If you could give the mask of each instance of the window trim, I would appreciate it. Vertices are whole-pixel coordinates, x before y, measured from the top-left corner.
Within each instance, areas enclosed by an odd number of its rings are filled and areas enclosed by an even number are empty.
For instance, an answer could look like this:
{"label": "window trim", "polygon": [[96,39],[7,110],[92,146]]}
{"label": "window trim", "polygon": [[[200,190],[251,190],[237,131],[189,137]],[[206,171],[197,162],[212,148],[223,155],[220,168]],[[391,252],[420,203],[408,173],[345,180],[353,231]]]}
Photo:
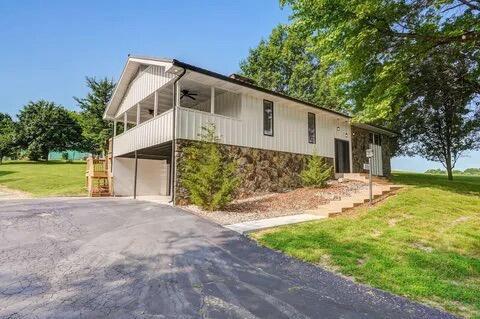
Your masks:
{"label": "window trim", "polygon": [[[307,115],[307,139],[309,144],[316,144],[316,113],[310,112],[308,112]],[[309,128],[310,120],[310,116],[313,116],[313,141],[310,140],[310,126]]]}
{"label": "window trim", "polygon": [[[274,102],[269,100],[263,99],[263,132],[264,136],[268,136],[273,137],[274,135]],[[271,106],[272,111],[271,124],[271,133],[267,133],[265,127],[265,123],[266,117],[265,119],[266,102],[270,104]]]}

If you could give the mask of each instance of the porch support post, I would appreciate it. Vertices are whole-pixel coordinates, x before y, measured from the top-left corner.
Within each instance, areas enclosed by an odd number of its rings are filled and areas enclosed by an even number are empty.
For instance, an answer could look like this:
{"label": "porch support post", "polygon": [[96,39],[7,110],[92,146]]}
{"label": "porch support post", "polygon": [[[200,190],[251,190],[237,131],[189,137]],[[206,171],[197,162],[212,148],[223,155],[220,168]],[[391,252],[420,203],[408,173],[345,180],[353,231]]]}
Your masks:
{"label": "porch support post", "polygon": [[210,94],[211,99],[210,108],[210,113],[213,114],[215,113],[215,86],[214,88],[212,85]]}
{"label": "porch support post", "polygon": [[127,112],[125,112],[124,115],[124,132],[126,132],[128,127],[127,124]]}
{"label": "porch support post", "polygon": [[117,134],[117,120],[114,120],[113,125],[113,136],[114,138]]}
{"label": "porch support post", "polygon": [[134,173],[134,183],[133,198],[136,199],[137,191],[137,181],[138,163],[137,151],[136,149],[134,153],[135,155]]}
{"label": "porch support post", "polygon": [[158,90],[154,92],[154,108],[153,117],[157,116],[158,114]]}
{"label": "porch support post", "polygon": [[138,126],[140,123],[140,103],[137,104],[136,120],[136,125]]}

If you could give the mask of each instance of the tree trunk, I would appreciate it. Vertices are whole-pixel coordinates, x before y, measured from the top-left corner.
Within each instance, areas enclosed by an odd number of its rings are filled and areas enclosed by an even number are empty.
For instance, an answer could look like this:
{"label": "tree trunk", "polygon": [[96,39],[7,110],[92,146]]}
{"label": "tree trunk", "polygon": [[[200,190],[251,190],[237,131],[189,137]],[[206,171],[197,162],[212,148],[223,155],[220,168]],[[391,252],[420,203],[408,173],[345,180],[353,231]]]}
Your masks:
{"label": "tree trunk", "polygon": [[447,156],[446,163],[446,168],[447,172],[448,180],[453,180],[453,176],[452,171],[453,170],[452,165],[451,159],[451,155],[450,152]]}

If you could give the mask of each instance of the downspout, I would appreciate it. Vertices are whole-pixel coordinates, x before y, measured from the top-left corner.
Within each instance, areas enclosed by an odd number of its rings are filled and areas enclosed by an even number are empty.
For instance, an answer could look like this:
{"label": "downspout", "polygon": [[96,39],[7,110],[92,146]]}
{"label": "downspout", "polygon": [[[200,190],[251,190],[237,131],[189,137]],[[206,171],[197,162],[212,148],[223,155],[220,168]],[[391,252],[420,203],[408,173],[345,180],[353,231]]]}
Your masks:
{"label": "downspout", "polygon": [[170,176],[171,186],[170,184],[171,202],[174,207],[175,205],[175,186],[176,178],[175,180],[176,168],[176,109],[177,93],[178,95],[177,88],[177,82],[186,74],[186,69],[182,67],[182,72],[173,83],[173,111],[172,109],[173,115],[173,120],[172,143],[171,160],[170,167]]}

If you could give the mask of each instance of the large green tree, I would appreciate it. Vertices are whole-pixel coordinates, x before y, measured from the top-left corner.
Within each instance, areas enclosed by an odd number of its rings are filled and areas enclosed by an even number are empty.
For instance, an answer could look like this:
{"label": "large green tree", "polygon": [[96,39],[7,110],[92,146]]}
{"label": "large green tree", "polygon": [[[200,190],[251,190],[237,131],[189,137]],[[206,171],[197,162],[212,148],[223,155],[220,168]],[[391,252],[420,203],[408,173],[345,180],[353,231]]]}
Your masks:
{"label": "large green tree", "polygon": [[42,100],[35,102],[30,102],[18,113],[18,124],[17,137],[19,145],[27,151],[27,156],[33,160],[43,159],[48,160],[48,155],[50,151],[61,151],[71,149],[82,149],[82,130],[72,113],[61,106],[49,101]]}
{"label": "large green tree", "polygon": [[308,34],[293,26],[279,25],[272,30],[268,39],[261,40],[257,47],[251,49],[247,58],[240,63],[242,74],[254,80],[257,85],[332,109],[343,110],[345,106],[337,86],[333,84],[326,69],[320,67],[318,58],[313,51],[313,42]]}
{"label": "large green tree", "polygon": [[15,123],[9,115],[5,113],[0,113],[0,164],[2,163],[3,157],[11,155],[14,150],[15,146]]}
{"label": "large green tree", "polygon": [[465,151],[474,150],[480,148],[480,103],[475,83],[468,83],[463,80],[464,75],[469,71],[470,63],[457,58],[455,49],[450,50],[450,46],[435,49],[447,52],[430,55],[409,72],[409,83],[412,87],[406,103],[400,109],[395,126],[401,132],[400,141],[404,152],[411,155],[419,154],[428,159],[442,163],[447,171],[448,179],[453,180],[453,170],[457,161]]}
{"label": "large green tree", "polygon": [[98,80],[92,77],[86,77],[86,84],[90,91],[84,98],[73,97],[81,109],[79,120],[81,124],[84,139],[87,147],[90,152],[98,154],[106,151],[106,141],[112,136],[113,130],[112,124],[102,118],[106,107],[112,96],[115,85],[113,81],[106,78]]}
{"label": "large green tree", "polygon": [[447,45],[458,53],[457,58],[465,62],[472,61],[461,81],[475,84],[480,91],[479,78],[480,2],[476,0],[346,0],[280,0],[281,5],[289,5],[293,11],[292,24],[308,37],[312,44],[312,49],[322,66],[330,70],[334,82],[340,85],[358,116],[365,120],[374,120],[393,119],[398,113],[398,109],[411,95],[411,89],[409,73],[419,63],[433,54],[443,54],[435,49]]}

